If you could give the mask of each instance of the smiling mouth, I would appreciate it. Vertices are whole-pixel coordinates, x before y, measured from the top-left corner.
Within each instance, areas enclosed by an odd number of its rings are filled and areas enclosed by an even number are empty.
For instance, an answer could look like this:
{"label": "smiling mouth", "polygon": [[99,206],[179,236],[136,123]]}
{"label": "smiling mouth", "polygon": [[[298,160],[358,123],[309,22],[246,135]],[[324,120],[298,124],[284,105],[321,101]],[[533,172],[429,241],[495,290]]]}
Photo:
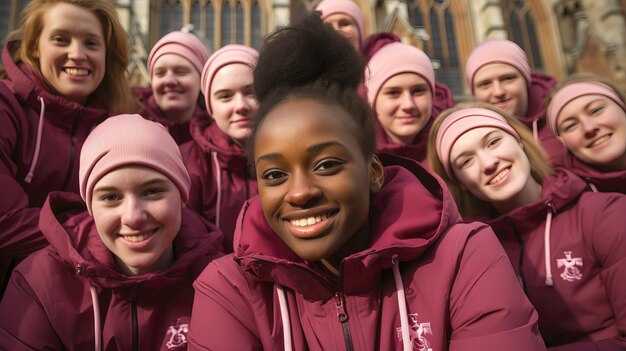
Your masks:
{"label": "smiling mouth", "polygon": [[65,68],[64,71],[66,74],[74,76],[86,76],[89,74],[89,70],[80,68]]}
{"label": "smiling mouth", "polygon": [[293,226],[300,227],[305,227],[310,226],[328,219],[328,218],[332,216],[332,214],[323,214],[319,216],[313,216],[305,218],[288,220]]}
{"label": "smiling mouth", "polygon": [[143,241],[154,235],[155,231],[153,231],[146,233],[142,233],[130,235],[122,235],[123,239],[127,241],[132,242],[134,243]]}
{"label": "smiling mouth", "polygon": [[611,134],[607,134],[609,135],[606,135],[597,139],[590,144],[589,143],[588,148],[591,148],[604,142],[607,140],[611,137]]}
{"label": "smiling mouth", "polygon": [[500,183],[503,179],[507,178],[506,177],[510,172],[510,168],[508,167],[502,170],[494,177],[488,182],[488,185],[494,185]]}

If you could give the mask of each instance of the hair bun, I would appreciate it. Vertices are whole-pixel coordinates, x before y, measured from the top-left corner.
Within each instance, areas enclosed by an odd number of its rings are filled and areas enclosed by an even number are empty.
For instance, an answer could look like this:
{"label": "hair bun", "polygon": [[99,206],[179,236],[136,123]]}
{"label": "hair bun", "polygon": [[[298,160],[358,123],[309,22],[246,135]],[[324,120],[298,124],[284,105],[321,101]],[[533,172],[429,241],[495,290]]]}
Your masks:
{"label": "hair bun", "polygon": [[326,81],[356,90],[362,79],[364,68],[363,59],[346,38],[331,27],[323,23],[319,12],[314,12],[295,25],[287,27],[280,28],[268,36],[261,50],[259,58],[254,74],[254,91],[260,103],[272,91],[276,89],[288,89],[309,84],[318,81]]}

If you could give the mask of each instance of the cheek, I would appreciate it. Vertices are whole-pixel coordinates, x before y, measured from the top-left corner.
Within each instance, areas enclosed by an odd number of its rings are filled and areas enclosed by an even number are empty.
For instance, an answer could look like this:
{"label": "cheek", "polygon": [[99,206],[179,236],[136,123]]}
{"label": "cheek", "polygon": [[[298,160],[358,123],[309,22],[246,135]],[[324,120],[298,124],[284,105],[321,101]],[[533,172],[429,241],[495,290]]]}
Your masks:
{"label": "cheek", "polygon": [[422,115],[426,116],[430,116],[432,112],[432,98],[430,95],[426,95],[428,96],[419,97],[416,102],[416,104]]}

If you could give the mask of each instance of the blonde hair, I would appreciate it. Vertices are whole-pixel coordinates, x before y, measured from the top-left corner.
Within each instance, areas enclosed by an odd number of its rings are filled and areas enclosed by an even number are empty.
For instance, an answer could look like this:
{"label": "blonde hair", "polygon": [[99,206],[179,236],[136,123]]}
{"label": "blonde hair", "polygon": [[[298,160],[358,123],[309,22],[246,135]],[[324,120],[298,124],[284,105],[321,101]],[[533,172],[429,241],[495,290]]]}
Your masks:
{"label": "blonde hair", "polygon": [[482,108],[491,110],[501,115],[513,129],[519,135],[523,149],[529,161],[531,169],[531,175],[540,185],[545,177],[552,175],[552,169],[547,156],[543,148],[533,136],[530,130],[516,118],[496,107],[489,104],[478,102],[471,102],[469,103],[461,103],[449,109],[442,111],[435,120],[429,134],[428,145],[428,157],[430,168],[438,174],[445,181],[457,204],[460,213],[465,217],[473,217],[477,215],[479,210],[490,204],[479,199],[466,189],[455,179],[451,179],[446,172],[444,167],[439,158],[436,147],[436,137],[439,129],[443,121],[452,113],[461,110],[469,108]]}
{"label": "blonde hair", "polygon": [[19,49],[15,51],[13,59],[17,62],[24,62],[41,73],[39,60],[34,55],[37,51],[41,34],[44,26],[43,19],[49,8],[57,4],[64,3],[84,8],[94,14],[99,20],[103,30],[106,49],[106,65],[104,78],[98,87],[89,97],[91,101],[99,101],[113,113],[129,112],[133,105],[133,100],[126,73],[129,59],[127,36],[119,21],[116,9],[110,0],[31,0],[22,12],[19,28],[10,34],[8,38],[20,38]]}

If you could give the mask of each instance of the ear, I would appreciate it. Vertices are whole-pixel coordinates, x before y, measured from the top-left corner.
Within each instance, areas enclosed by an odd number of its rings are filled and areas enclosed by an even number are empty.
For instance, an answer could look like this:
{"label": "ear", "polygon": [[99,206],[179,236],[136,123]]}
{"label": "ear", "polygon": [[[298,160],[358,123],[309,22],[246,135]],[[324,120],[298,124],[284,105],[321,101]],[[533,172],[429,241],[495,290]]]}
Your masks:
{"label": "ear", "polygon": [[370,193],[377,193],[381,188],[384,183],[384,168],[382,163],[376,155],[372,155],[369,162]]}

